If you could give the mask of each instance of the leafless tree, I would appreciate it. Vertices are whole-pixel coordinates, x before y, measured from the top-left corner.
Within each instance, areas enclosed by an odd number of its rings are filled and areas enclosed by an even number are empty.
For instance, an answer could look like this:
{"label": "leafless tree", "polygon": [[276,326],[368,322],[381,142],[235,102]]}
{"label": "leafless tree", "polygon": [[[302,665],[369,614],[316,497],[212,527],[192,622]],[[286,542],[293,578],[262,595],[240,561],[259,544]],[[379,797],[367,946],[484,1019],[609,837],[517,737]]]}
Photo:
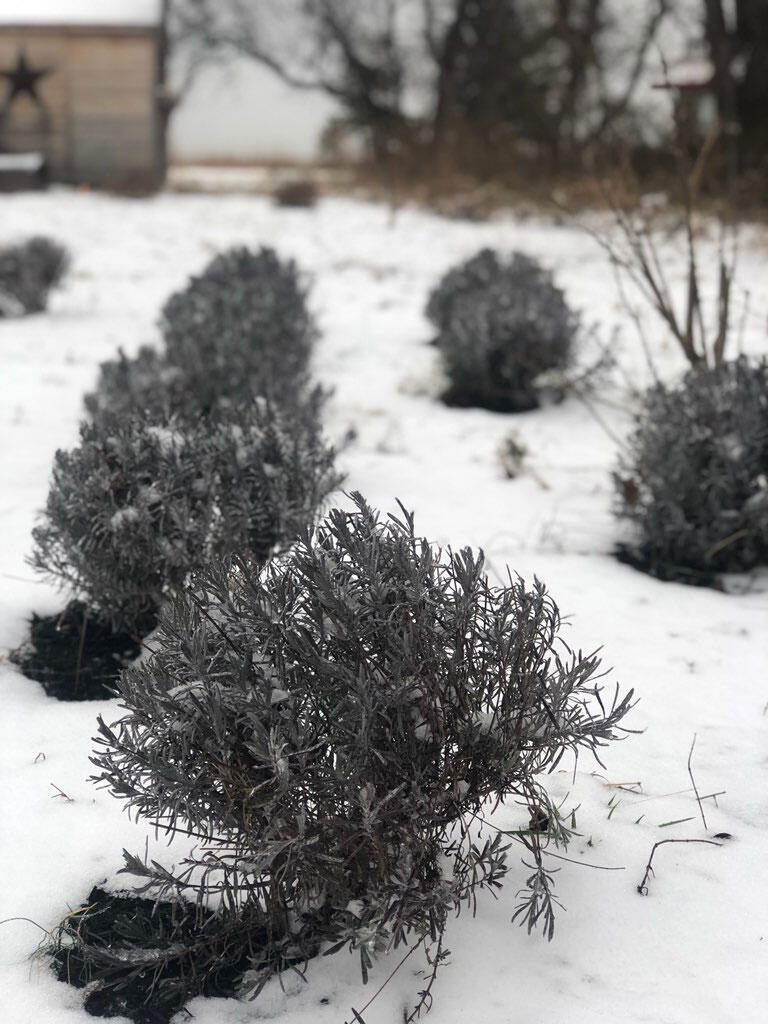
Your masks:
{"label": "leafless tree", "polygon": [[[635,323],[654,374],[652,347],[648,342],[641,318],[630,295],[640,298],[642,306],[656,313],[690,366],[716,368],[725,361],[729,342],[734,334],[734,285],[738,255],[738,223],[722,209],[714,216],[714,208],[703,213],[700,200],[701,181],[706,166],[716,152],[722,136],[721,124],[717,121],[710,131],[695,159],[689,162],[685,148],[676,146],[679,186],[674,204],[660,211],[642,199],[637,181],[625,177],[620,192],[610,183],[604,183],[601,192],[603,203],[611,215],[612,231],[587,229],[609,256],[623,305]],[[685,242],[685,276],[683,288],[673,286],[667,257],[669,240],[679,234]],[[714,228],[718,232],[714,252],[706,235]]]}
{"label": "leafless tree", "polygon": [[556,165],[572,160],[584,147],[604,142],[630,107],[645,61],[671,0],[651,0],[622,54],[622,74],[616,69],[616,38],[622,31],[606,0],[365,0],[174,0],[171,23],[174,36],[191,53],[213,55],[239,54],[260,62],[293,87],[323,91],[338,100],[348,124],[364,132],[373,158],[380,160],[404,153],[448,164],[487,162],[489,156],[499,165],[513,152],[522,150]]}
{"label": "leafless tree", "polygon": [[768,159],[768,119],[765,112],[768,107],[768,3],[764,0],[736,0],[732,8],[735,17],[729,18],[727,13],[732,5],[725,5],[722,0],[702,0],[704,33],[713,66],[713,85],[721,119],[726,129],[735,137],[739,170],[753,169],[765,166]]}

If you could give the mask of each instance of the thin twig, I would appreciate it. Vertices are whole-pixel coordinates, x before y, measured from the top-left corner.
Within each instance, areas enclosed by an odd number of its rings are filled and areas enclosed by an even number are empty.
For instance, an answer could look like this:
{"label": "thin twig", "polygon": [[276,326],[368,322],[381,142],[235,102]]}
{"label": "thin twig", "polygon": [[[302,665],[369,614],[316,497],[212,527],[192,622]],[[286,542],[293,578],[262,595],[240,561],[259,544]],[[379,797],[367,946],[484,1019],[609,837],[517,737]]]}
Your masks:
{"label": "thin twig", "polygon": [[592,863],[581,861],[543,849],[542,853],[547,856],[582,866],[597,870],[616,871],[626,870],[626,866],[611,866],[597,865]]}
{"label": "thin twig", "polygon": [[74,687],[76,693],[78,689],[83,657],[88,618],[88,611],[87,606],[84,606],[83,614],[83,618],[79,643],[78,649]]}
{"label": "thin twig", "polygon": [[705,560],[709,560],[726,548],[732,544],[750,535],[754,531],[744,528],[732,533],[728,536],[715,543],[705,551],[704,556]]}
{"label": "thin twig", "polygon": [[30,918],[22,916],[15,916],[0,920],[0,926],[5,924],[19,921],[24,922],[31,923],[46,935],[50,935],[51,934],[48,929],[41,925],[37,922]]}
{"label": "thin twig", "polygon": [[235,653],[240,654],[237,648],[218,622],[212,617],[205,607],[203,603],[194,591],[191,586],[187,588],[186,593],[198,608],[205,618],[218,632],[222,638]]}
{"label": "thin twig", "polygon": [[650,875],[654,874],[652,866],[653,857],[657,849],[662,845],[676,843],[695,843],[713,845],[720,847],[724,844],[712,840],[698,839],[667,839],[656,842],[653,847],[647,864],[643,878],[637,887],[637,892],[642,895],[648,895],[648,887],[647,883]]}
{"label": "thin twig", "polygon": [[353,1006],[351,1009],[356,1021],[365,1024],[362,1020],[361,1014],[365,1012],[398,972],[410,957],[424,942],[426,938],[422,937],[417,944],[411,947],[363,1007],[361,1011],[357,1011]]}
{"label": "thin twig", "polygon": [[437,946],[437,950],[433,958],[431,959],[427,950],[427,958],[431,968],[429,978],[426,986],[419,994],[419,999],[411,1013],[405,1019],[404,1024],[412,1024],[420,1017],[422,1009],[430,1010],[432,1005],[432,998],[431,991],[437,976],[438,971],[444,958],[448,955],[448,950],[444,953],[442,947],[443,937],[442,932],[438,937]]}
{"label": "thin twig", "polygon": [[692,769],[692,761],[693,753],[696,741],[696,735],[695,732],[693,738],[688,757],[687,767],[689,776],[691,780],[693,788],[699,808],[703,824],[705,830],[709,829],[708,828],[702,803],[695,780]]}
{"label": "thin twig", "polygon": [[626,439],[619,436],[610,426],[607,422],[596,410],[592,402],[588,400],[583,392],[581,388],[574,388],[572,392],[575,396],[584,406],[593,418],[611,440],[621,448],[626,448]]}
{"label": "thin twig", "polygon": [[[469,814],[484,825],[506,837],[513,838],[531,834],[531,829],[511,830],[505,830],[501,828],[475,812],[469,811]],[[591,863],[573,859],[552,852],[545,849],[540,850],[544,855],[576,864],[593,869],[614,871],[626,869],[622,866],[617,867],[597,865]]]}
{"label": "thin twig", "polygon": [[[682,790],[659,794],[658,795],[646,796],[638,800],[633,802],[633,806],[647,802],[663,799],[674,796],[681,795],[691,792],[690,787]],[[704,800],[710,798],[714,798],[724,794],[728,791],[723,790],[704,795],[701,799]]]}
{"label": "thin twig", "polygon": [[73,798],[72,798],[62,790],[55,784],[52,781],[49,785],[57,791],[51,798],[53,799],[58,798],[63,798],[67,802],[75,802]]}

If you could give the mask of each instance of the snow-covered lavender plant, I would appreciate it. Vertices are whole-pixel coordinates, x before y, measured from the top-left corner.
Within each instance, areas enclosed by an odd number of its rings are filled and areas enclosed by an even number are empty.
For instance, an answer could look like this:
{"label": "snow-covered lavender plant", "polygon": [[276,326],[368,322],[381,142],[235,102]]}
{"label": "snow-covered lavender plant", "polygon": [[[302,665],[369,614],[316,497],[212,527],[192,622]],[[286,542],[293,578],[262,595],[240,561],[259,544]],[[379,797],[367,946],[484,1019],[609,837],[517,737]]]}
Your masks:
{"label": "snow-covered lavender plant", "polygon": [[123,417],[140,414],[160,423],[171,415],[183,420],[189,417],[193,421],[201,416],[200,406],[195,410],[195,397],[185,385],[182,370],[169,364],[160,352],[149,346],[142,346],[135,357],[129,357],[120,349],[117,359],[102,361],[96,389],[85,396],[84,403],[88,412],[95,421],[102,417]]}
{"label": "snow-covered lavender plant", "polygon": [[578,329],[578,319],[570,309],[561,290],[555,286],[552,275],[533,259],[519,252],[504,260],[491,250],[483,250],[466,263],[448,272],[430,296],[426,313],[438,328],[437,342],[449,381],[445,399],[450,404],[482,407],[500,411],[520,411],[536,407],[539,401],[537,379],[549,371],[562,370],[567,366]]}
{"label": "snow-covered lavender plant", "polygon": [[[476,255],[446,272],[429,296],[426,309],[426,316],[440,332],[449,327],[455,302],[470,293],[484,290],[496,282],[502,273],[503,264],[497,252],[488,248],[479,251]],[[517,253],[520,271],[532,261],[521,253]]]}
{"label": "snow-covered lavender plant", "polygon": [[[163,354],[149,346],[143,346],[133,358],[120,351],[117,358],[102,363],[96,389],[85,396],[84,404],[93,421],[103,418],[142,416],[154,422],[162,422],[172,417],[179,423],[197,424],[204,416],[212,423],[230,419],[232,409],[264,397],[265,393],[278,391],[266,382],[251,376],[239,374],[234,363],[228,377],[221,373],[216,381],[216,388],[221,389],[214,398],[207,380],[202,395],[198,388],[201,379],[195,375],[187,376],[184,369],[169,362]],[[285,415],[301,421],[310,432],[318,432],[324,406],[328,396],[326,389],[306,379],[282,390],[279,399],[274,399],[272,404],[280,407]]]}
{"label": "snow-covered lavender plant", "polygon": [[145,345],[134,358],[123,354],[102,364],[96,389],[85,397],[85,406],[92,417],[139,414],[161,419],[172,415],[182,422],[196,423],[202,417],[227,418],[230,408],[264,396],[316,431],[327,392],[310,382],[307,364],[316,333],[298,271],[292,262],[282,262],[272,250],[235,249],[216,257],[202,275],[191,279],[187,287],[170,298],[162,311],[161,326],[166,343],[162,352]]}
{"label": "snow-covered lavender plant", "polygon": [[169,421],[150,423],[141,418],[104,417],[82,427],[79,447],[57,452],[51,486],[42,522],[34,529],[33,567],[78,591],[89,606],[115,628],[141,633],[141,624],[154,617],[162,602],[185,582],[190,571],[210,558],[235,552],[259,565],[306,526],[340,480],[334,469],[334,453],[317,432],[288,419],[262,400],[232,412],[226,420],[192,426]]}
{"label": "snow-covered lavender plant", "polygon": [[317,331],[307,305],[305,286],[294,262],[281,260],[273,250],[265,247],[255,253],[247,248],[234,248],[216,257],[200,275],[192,278],[184,289],[170,297],[163,309],[160,324],[166,347],[166,360],[182,375],[185,386],[205,412],[223,400],[237,400],[255,393],[285,404],[287,396],[301,392],[307,383],[308,365]]}
{"label": "snow-covered lavender plant", "polygon": [[759,564],[768,564],[768,360],[753,363],[743,357],[711,369],[703,367],[690,370],[677,388],[656,384],[646,395],[626,451],[615,474],[618,497],[617,513],[633,522],[637,532],[637,544],[622,549],[622,553],[661,577],[696,581],[718,572],[747,570]]}
{"label": "snow-covered lavender plant", "polygon": [[57,242],[44,236],[35,236],[21,243],[0,248],[0,316],[31,314],[45,310],[49,293],[61,280],[69,264],[69,256],[67,250]]}
{"label": "snow-covered lavender plant", "polygon": [[[511,575],[508,586],[492,587],[484,573],[482,553],[442,551],[415,534],[413,516],[404,511],[383,521],[357,494],[353,511],[334,510],[281,558],[271,561],[260,574],[240,559],[207,567],[196,578],[194,587],[165,608],[150,658],[122,674],[119,686],[127,715],[114,725],[100,721],[95,781],[110,788],[133,812],[170,831],[201,837],[203,849],[172,872],[129,855],[126,870],[145,878],[149,891],[211,897],[248,918],[267,938],[242,984],[255,991],[290,958],[314,956],[323,942],[358,952],[364,981],[376,953],[404,943],[438,943],[430,962],[440,964],[440,943],[448,915],[475,900],[479,889],[501,887],[510,841],[518,841],[533,860],[517,917],[531,929],[540,921],[551,938],[555,903],[545,862],[547,845],[567,842],[569,833],[540,778],[568,752],[596,750],[616,737],[632,696],[599,699],[598,658],[571,652],[562,642],[559,610],[538,580],[530,589]],[[520,828],[478,837],[487,809],[510,797],[523,806]]]}

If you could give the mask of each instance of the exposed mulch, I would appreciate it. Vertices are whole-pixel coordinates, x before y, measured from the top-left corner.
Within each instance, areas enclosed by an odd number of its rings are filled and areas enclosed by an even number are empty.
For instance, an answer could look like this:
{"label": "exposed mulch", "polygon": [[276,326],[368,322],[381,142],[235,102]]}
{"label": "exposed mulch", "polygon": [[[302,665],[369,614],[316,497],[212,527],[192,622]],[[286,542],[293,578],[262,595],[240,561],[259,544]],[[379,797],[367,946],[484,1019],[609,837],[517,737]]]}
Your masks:
{"label": "exposed mulch", "polygon": [[480,394],[466,391],[459,387],[448,389],[441,395],[441,399],[446,406],[457,408],[481,408],[489,411],[501,413],[523,413],[539,408],[540,404],[539,396],[535,393],[522,391],[511,394],[505,391],[495,395],[487,393]]}
{"label": "exposed mulch", "polygon": [[[70,916],[67,922],[65,942],[53,952],[53,967],[58,979],[79,988],[91,987],[84,1000],[84,1010],[96,1017],[124,1016],[139,1024],[166,1024],[191,999],[198,995],[228,997],[235,996],[240,979],[250,964],[243,942],[223,942],[216,917],[212,912],[181,902],[154,901],[128,893],[111,893],[94,886],[83,909]],[[207,929],[213,929],[210,938],[205,937]],[[216,967],[211,968],[211,949]]]}
{"label": "exposed mulch", "polygon": [[[78,701],[111,698],[120,671],[141,653],[141,637],[122,632],[115,632],[108,623],[91,612],[81,602],[73,601],[59,615],[41,616],[33,614],[30,624],[30,640],[11,654],[11,660],[20,667],[24,675],[41,683],[48,695],[64,701]],[[154,616],[148,615],[142,624],[142,636],[147,635],[156,625]]]}
{"label": "exposed mulch", "polygon": [[724,585],[720,577],[715,572],[695,569],[661,561],[653,556],[643,547],[627,544],[620,544],[614,550],[615,557],[621,562],[664,582],[673,582],[725,591]]}

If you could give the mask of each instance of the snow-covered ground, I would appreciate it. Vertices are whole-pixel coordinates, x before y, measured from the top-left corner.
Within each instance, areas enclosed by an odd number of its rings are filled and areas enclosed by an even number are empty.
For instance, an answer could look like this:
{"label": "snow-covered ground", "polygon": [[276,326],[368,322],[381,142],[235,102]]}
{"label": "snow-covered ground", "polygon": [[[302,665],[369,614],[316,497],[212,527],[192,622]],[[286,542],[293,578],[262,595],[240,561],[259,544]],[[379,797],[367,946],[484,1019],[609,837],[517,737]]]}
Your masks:
{"label": "snow-covered ground", "polygon": [[[768,590],[765,573],[741,581],[737,595],[660,583],[617,563],[609,552],[623,530],[611,517],[610,473],[617,447],[594,413],[618,436],[629,426],[628,382],[641,387],[648,374],[601,249],[578,229],[509,216],[476,226],[344,200],[326,200],[314,211],[279,210],[260,197],[171,195],[141,201],[64,191],[0,198],[2,237],[49,233],[72,248],[74,269],[47,314],[0,324],[3,400],[0,416],[0,648],[4,653],[24,640],[31,611],[49,613],[63,606],[64,596],[36,580],[25,563],[35,513],[44,503],[54,450],[75,443],[83,392],[94,384],[99,361],[154,339],[159,304],[216,251],[233,243],[273,245],[298,260],[314,278],[313,301],[323,330],[315,373],[336,389],[328,425],[334,437],[357,431],[342,457],[348,485],[387,511],[398,498],[416,511],[419,530],[437,542],[484,547],[494,574],[509,566],[526,577],[540,576],[570,619],[568,638],[572,646],[603,647],[610,675],[641,698],[628,724],[639,732],[606,751],[606,768],[584,762],[550,777],[551,792],[575,807],[579,833],[557,878],[564,906],[551,944],[508,923],[526,870],[514,864],[500,899],[482,898],[475,920],[466,914],[448,926],[451,963],[439,976],[431,1019],[436,1024],[537,1024],[556,1019],[571,1024],[710,1024],[763,1022],[768,1004]],[[485,245],[525,249],[545,262],[604,341],[621,326],[615,350],[621,370],[589,409],[576,399],[518,417],[444,408],[437,400],[437,359],[422,311],[429,287],[447,267]],[[149,829],[128,820],[119,803],[87,782],[96,715],[118,718],[118,702],[56,703],[4,658],[0,670],[0,918],[26,917],[48,929],[121,865],[121,848],[142,851]],[[197,999],[189,1006],[199,1024],[240,1024],[267,1018],[292,1024],[341,1024],[365,1004],[397,962],[383,960],[364,989],[355,958],[342,953],[309,965],[307,982],[273,983],[255,1003]],[[55,981],[43,963],[28,960],[42,934],[31,922],[0,925],[0,1001],[3,1019],[16,1024],[86,1023],[80,992]],[[753,293],[743,343],[749,351],[766,351],[764,283],[768,274],[768,239],[755,229],[744,237],[739,282]],[[396,1024],[419,985],[414,957],[363,1015],[368,1024]],[[531,474],[507,480],[497,459],[498,444],[513,428],[530,450]],[[652,845],[663,838],[705,838],[721,831],[733,835],[719,847],[694,844],[661,846],[647,897],[636,892]],[[675,349],[654,329],[654,354],[661,372],[672,376],[683,368]],[[700,794],[723,793],[705,802],[709,830],[703,828],[685,764],[696,733],[694,768]],[[512,820],[514,808],[497,812],[496,824]]]}

